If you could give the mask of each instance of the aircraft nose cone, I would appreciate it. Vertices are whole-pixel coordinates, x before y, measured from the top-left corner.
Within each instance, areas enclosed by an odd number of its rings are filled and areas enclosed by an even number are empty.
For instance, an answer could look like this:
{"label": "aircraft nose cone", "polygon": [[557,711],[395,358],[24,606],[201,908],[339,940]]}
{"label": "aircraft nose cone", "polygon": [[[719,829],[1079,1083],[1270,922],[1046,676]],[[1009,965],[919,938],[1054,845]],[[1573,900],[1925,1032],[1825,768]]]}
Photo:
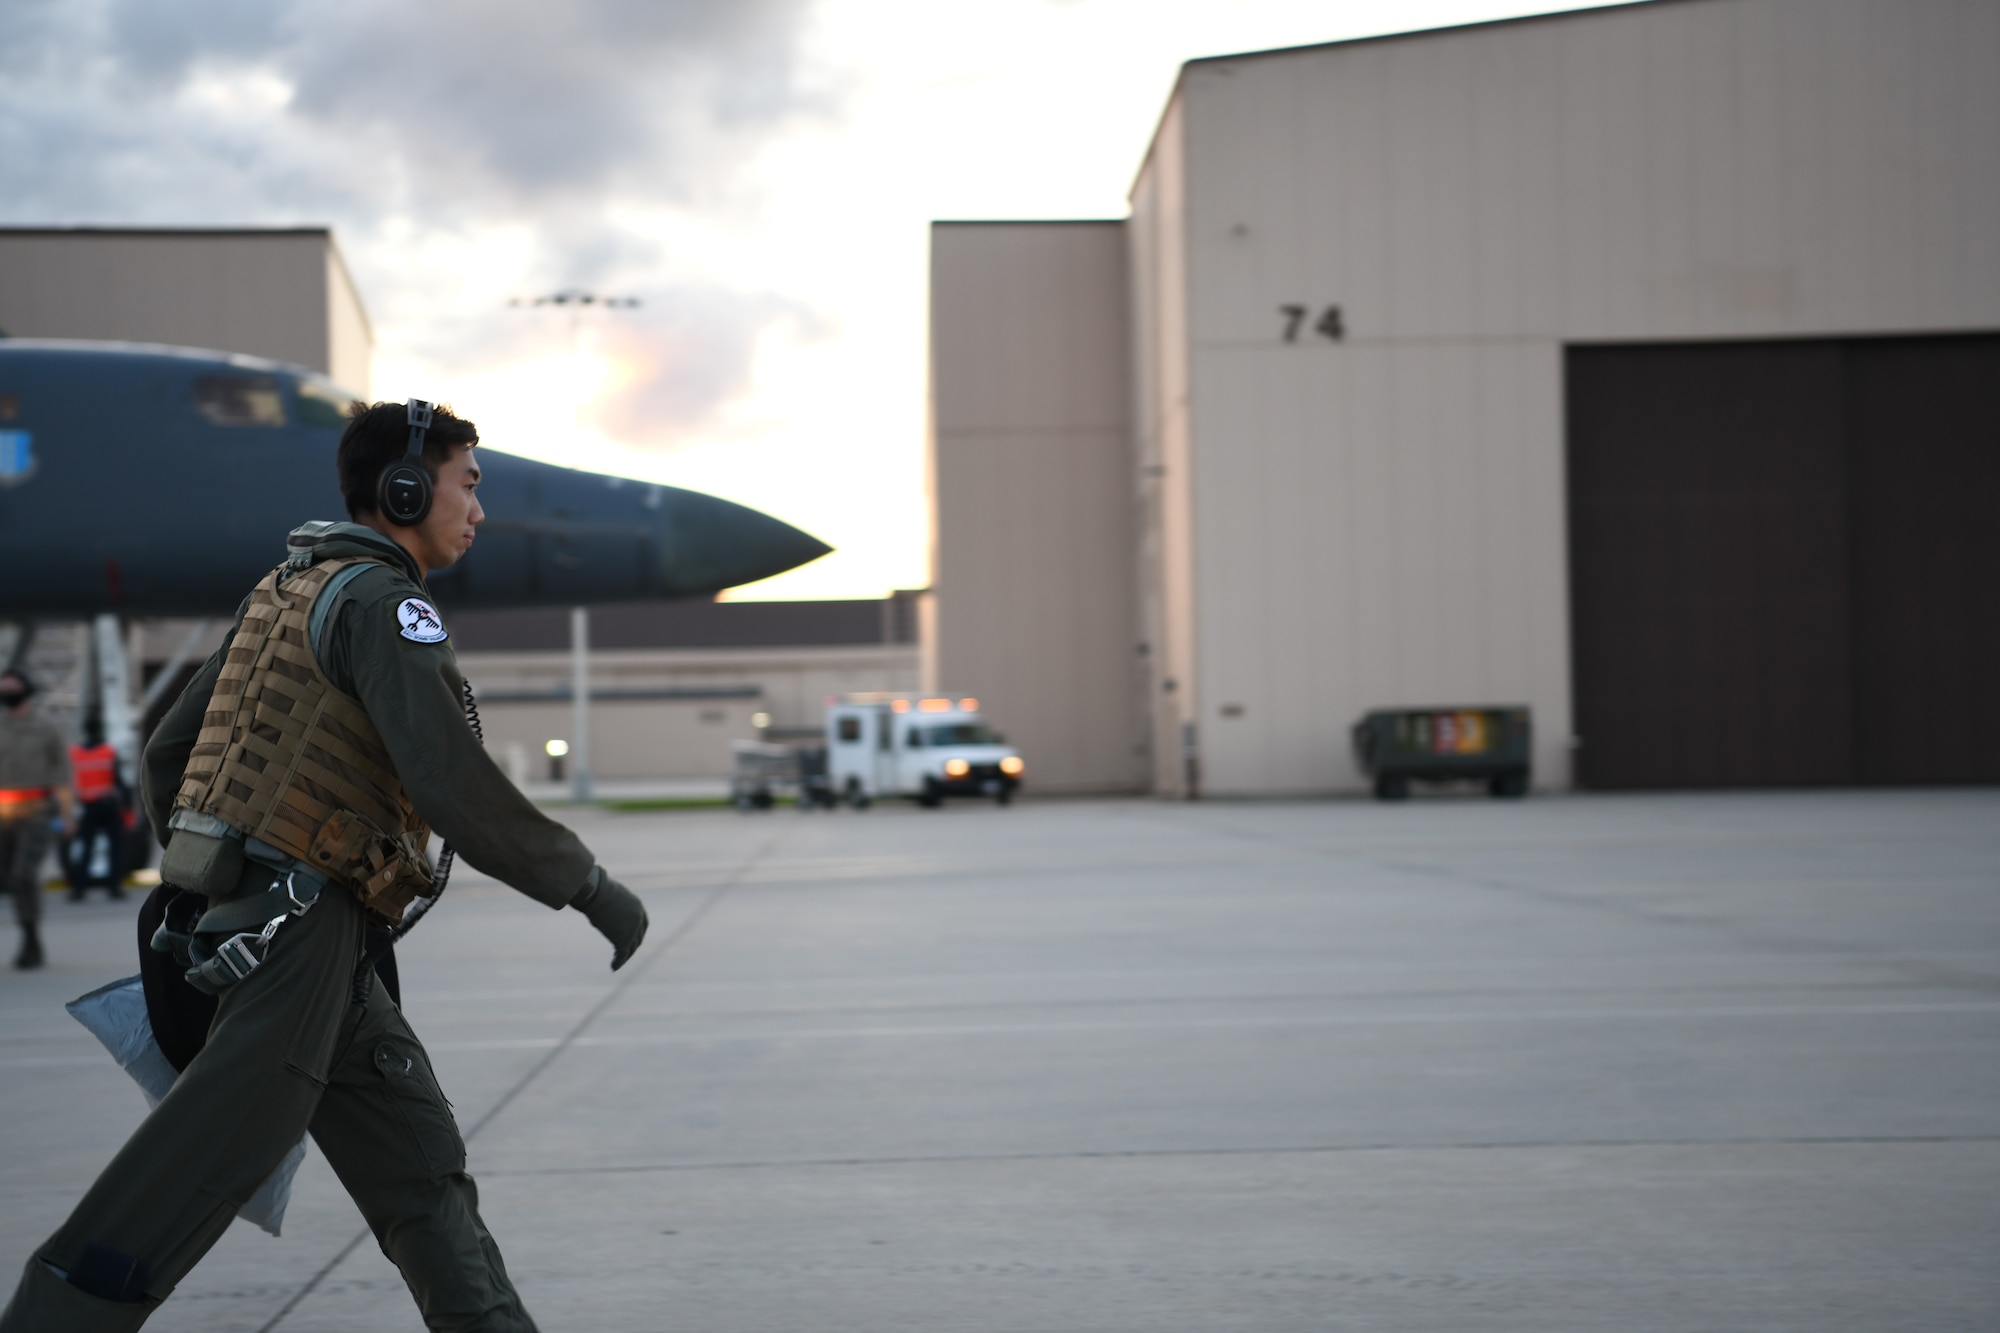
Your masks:
{"label": "aircraft nose cone", "polygon": [[834,549],[809,534],[757,510],[701,493],[661,488],[658,527],[662,575],[668,596],[700,596],[771,577],[819,558]]}

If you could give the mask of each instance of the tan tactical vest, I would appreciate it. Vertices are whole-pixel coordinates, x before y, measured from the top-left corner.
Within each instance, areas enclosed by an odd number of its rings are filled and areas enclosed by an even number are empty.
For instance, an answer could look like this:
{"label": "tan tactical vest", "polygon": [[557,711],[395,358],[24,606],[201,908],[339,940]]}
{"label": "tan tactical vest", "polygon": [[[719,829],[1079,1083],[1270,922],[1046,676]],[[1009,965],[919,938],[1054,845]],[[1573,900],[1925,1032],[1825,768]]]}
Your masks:
{"label": "tan tactical vest", "polygon": [[424,854],[430,831],[409,803],[378,732],[359,701],[335,688],[322,671],[308,638],[309,615],[331,577],[358,558],[328,560],[299,569],[288,561],[263,579],[254,590],[219,675],[174,804],[220,819],[238,832],[272,846],[334,880],[346,881],[372,916],[393,925],[415,897],[428,893],[433,875]]}

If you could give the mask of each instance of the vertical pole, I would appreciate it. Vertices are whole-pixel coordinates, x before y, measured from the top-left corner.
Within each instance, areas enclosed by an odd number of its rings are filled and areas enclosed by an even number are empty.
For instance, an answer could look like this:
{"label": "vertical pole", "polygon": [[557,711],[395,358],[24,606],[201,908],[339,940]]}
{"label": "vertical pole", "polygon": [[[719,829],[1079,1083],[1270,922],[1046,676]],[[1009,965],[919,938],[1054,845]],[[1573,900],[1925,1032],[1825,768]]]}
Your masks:
{"label": "vertical pole", "polygon": [[[98,701],[106,739],[117,752],[120,773],[128,785],[135,785],[138,742],[137,719],[131,698],[129,657],[118,614],[106,613],[95,618]],[[80,701],[80,713],[88,711],[88,701]]]}
{"label": "vertical pole", "polygon": [[1201,799],[1201,771],[1197,727],[1193,720],[1182,722],[1183,761],[1184,765],[1184,798],[1191,801]]}
{"label": "vertical pole", "polygon": [[571,609],[573,732],[569,757],[572,774],[572,800],[585,803],[592,799],[590,744],[589,613],[587,606],[576,606]]}

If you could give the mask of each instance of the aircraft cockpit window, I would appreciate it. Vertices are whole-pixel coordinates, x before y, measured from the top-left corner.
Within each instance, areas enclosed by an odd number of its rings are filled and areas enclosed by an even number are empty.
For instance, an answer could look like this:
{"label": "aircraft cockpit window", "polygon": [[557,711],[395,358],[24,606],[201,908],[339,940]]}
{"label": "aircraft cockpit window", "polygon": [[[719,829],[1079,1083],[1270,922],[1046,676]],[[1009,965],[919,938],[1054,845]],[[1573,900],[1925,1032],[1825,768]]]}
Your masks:
{"label": "aircraft cockpit window", "polygon": [[201,416],[211,424],[228,427],[283,427],[286,423],[283,394],[278,380],[273,376],[242,374],[213,374],[196,377],[193,390],[194,405]]}
{"label": "aircraft cockpit window", "polygon": [[342,427],[346,425],[348,407],[356,397],[329,381],[317,379],[301,379],[297,384],[297,410],[299,422],[303,426]]}

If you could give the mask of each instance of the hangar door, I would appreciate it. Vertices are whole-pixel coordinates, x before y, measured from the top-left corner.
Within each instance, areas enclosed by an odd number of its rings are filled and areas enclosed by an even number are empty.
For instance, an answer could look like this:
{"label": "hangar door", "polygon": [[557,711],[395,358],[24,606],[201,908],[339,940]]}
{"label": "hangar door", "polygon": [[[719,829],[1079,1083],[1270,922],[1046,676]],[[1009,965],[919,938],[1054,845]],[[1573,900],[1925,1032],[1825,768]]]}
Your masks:
{"label": "hangar door", "polygon": [[1566,363],[1571,610],[1579,785],[1596,788],[2000,782],[2000,336],[1569,348]]}

